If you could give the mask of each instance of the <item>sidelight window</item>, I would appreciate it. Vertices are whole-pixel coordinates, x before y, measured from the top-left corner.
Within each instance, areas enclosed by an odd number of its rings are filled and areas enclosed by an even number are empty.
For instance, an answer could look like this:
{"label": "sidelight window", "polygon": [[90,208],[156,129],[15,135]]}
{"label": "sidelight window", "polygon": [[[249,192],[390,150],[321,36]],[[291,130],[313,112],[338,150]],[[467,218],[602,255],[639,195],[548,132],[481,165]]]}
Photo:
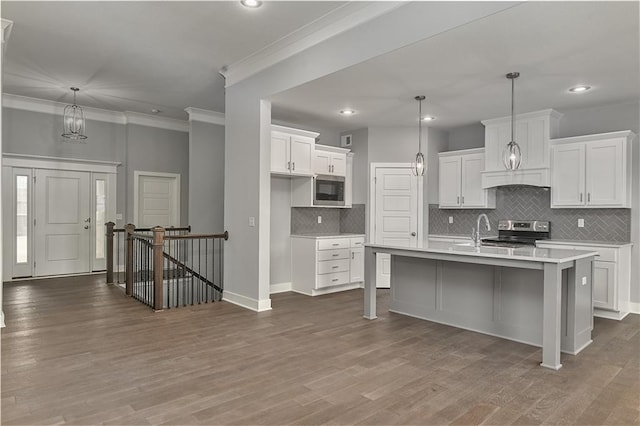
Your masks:
{"label": "sidelight window", "polygon": [[106,207],[106,181],[102,179],[96,179],[95,182],[95,242],[96,240],[95,249],[95,253],[96,259],[101,259],[105,258],[105,229]]}

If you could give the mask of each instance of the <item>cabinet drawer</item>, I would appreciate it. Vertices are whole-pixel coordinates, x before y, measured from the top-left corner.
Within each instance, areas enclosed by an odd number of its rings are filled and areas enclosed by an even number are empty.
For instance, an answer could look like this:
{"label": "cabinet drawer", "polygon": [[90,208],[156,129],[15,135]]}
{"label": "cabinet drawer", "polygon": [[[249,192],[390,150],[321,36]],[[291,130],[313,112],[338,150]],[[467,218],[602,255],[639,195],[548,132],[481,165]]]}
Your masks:
{"label": "cabinet drawer", "polygon": [[364,237],[352,237],[354,238],[350,238],[350,247],[353,248],[363,247],[364,245]]}
{"label": "cabinet drawer", "polygon": [[349,275],[349,271],[345,272],[340,272],[328,274],[318,275],[316,279],[316,287],[319,288],[332,286],[345,284],[349,283],[350,278]]}
{"label": "cabinet drawer", "polygon": [[348,259],[350,254],[348,249],[336,249],[332,250],[323,250],[317,252],[317,261],[324,261],[344,259]]}
{"label": "cabinet drawer", "polygon": [[350,248],[350,243],[349,238],[336,238],[334,239],[319,239],[317,242],[317,246],[318,250],[341,249]]}
{"label": "cabinet drawer", "polygon": [[341,259],[343,260],[338,260],[324,261],[318,262],[318,266],[317,271],[318,274],[329,274],[331,273],[349,271],[349,259]]}

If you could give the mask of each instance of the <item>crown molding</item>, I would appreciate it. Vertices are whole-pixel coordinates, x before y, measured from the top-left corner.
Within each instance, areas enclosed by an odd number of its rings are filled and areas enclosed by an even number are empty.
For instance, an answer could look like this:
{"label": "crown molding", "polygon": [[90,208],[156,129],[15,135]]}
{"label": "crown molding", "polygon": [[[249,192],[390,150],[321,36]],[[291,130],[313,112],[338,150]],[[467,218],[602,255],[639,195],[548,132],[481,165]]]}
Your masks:
{"label": "crown molding", "polygon": [[[127,111],[123,113],[115,111],[86,107],[82,106],[83,111],[86,119],[124,125],[129,123],[140,125],[184,132],[189,132],[189,126],[187,121]],[[63,116],[66,104],[48,100],[27,97],[10,94],[2,94],[2,106],[8,108],[42,113]]]}
{"label": "crown molding", "polygon": [[385,1],[367,2],[356,2],[352,1],[336,9],[256,52],[220,70],[219,73],[225,77],[225,84],[227,88],[269,67],[324,41],[402,6],[405,2],[389,2]]}
{"label": "crown molding", "polygon": [[189,132],[189,125],[187,121],[162,117],[129,111],[126,111],[124,114],[127,124],[132,124],[144,126],[153,127],[183,132]]}
{"label": "crown molding", "polygon": [[213,111],[196,108],[192,107],[185,108],[185,110],[189,115],[189,121],[196,121],[225,126],[225,114]]}
{"label": "crown molding", "polygon": [[[58,102],[10,94],[6,93],[2,95],[2,106],[8,108],[63,116],[66,104]],[[87,107],[81,106],[86,119],[120,124],[126,124],[125,115],[120,112]]]}
{"label": "crown molding", "polygon": [[2,44],[3,43],[7,41],[9,39],[13,25],[13,21],[5,19],[1,19],[1,27],[2,31],[0,34]]}

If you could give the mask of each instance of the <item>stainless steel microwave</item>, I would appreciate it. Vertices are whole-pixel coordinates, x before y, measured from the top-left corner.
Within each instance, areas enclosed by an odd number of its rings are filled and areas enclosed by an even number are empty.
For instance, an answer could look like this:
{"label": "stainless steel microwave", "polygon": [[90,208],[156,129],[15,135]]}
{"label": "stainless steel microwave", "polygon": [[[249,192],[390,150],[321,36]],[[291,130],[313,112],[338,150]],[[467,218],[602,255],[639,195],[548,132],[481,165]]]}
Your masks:
{"label": "stainless steel microwave", "polygon": [[345,206],[345,201],[344,197],[345,193],[345,177],[328,175],[317,175],[314,179],[314,195],[313,199],[314,205],[321,206]]}

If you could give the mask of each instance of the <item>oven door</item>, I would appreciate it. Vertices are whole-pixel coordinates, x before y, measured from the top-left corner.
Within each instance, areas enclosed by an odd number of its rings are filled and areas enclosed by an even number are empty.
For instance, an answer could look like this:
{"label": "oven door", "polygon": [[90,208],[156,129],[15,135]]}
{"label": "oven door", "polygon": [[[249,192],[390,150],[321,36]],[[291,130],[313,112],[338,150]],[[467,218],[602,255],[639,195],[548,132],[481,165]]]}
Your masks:
{"label": "oven door", "polygon": [[345,188],[345,178],[339,176],[319,175],[314,178],[314,205],[323,206],[344,206],[345,204],[344,196]]}

